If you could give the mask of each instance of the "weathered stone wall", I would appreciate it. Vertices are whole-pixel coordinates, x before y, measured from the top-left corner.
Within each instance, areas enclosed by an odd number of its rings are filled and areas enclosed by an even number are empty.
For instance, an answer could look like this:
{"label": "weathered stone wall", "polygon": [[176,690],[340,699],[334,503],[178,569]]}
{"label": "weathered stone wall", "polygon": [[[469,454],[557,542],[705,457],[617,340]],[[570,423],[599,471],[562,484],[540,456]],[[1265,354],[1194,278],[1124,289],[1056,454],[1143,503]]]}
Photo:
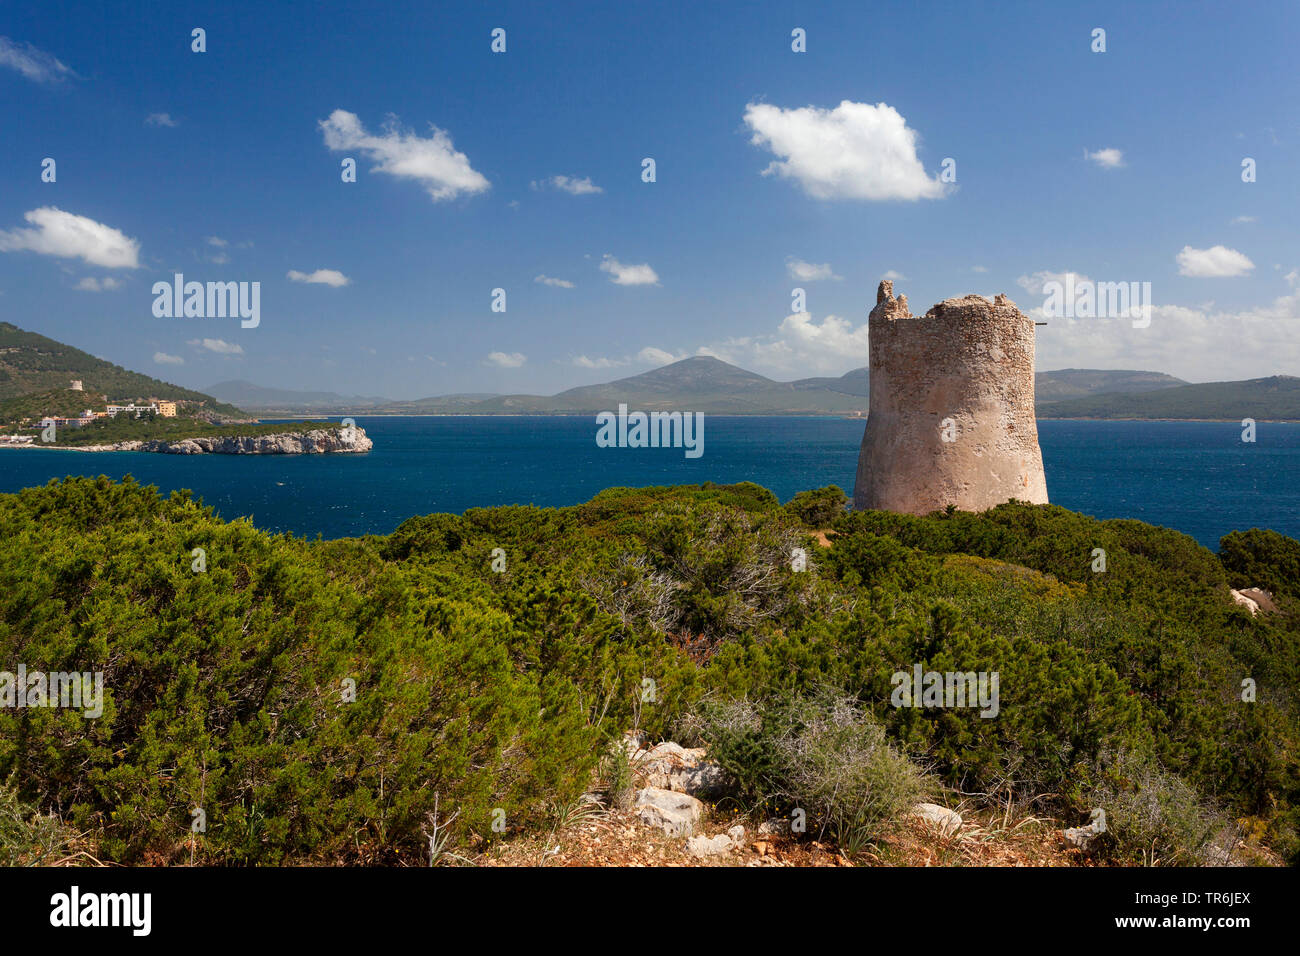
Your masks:
{"label": "weathered stone wall", "polygon": [[[1034,366],[1035,324],[1003,294],[991,302],[979,295],[945,300],[920,317],[909,314],[905,295],[894,298],[892,282],[881,282],[876,305],[869,317],[870,369],[870,410],[859,458],[854,499],[855,508],[924,514],[953,505],[962,510],[980,511],[1014,498],[1035,504],[1048,501],[1034,412]],[[944,434],[955,435],[955,441],[944,441]]]}

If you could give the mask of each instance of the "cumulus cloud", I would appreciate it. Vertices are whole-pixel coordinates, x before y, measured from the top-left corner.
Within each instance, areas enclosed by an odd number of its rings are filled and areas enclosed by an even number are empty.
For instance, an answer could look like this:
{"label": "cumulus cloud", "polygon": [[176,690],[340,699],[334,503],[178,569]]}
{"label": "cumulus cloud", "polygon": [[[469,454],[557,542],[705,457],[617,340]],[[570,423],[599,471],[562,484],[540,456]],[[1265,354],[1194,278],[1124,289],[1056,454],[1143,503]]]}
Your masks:
{"label": "cumulus cloud", "polygon": [[180,356],[170,354],[160,351],[156,351],[153,355],[153,361],[158,364],[175,365],[184,365],[184,359]]}
{"label": "cumulus cloud", "polygon": [[78,282],[75,287],[77,290],[94,292],[109,291],[115,290],[121,288],[125,283],[112,277],[106,277],[101,280],[93,277],[85,277]]}
{"label": "cumulus cloud", "polygon": [[149,114],[145,120],[146,125],[173,128],[178,125],[168,112]]}
{"label": "cumulus cloud", "polygon": [[815,281],[827,279],[840,279],[841,277],[834,274],[830,264],[812,264],[791,256],[786,263],[791,278],[800,281]]}
{"label": "cumulus cloud", "polygon": [[221,339],[204,338],[189,340],[186,344],[220,355],[243,355],[244,351],[239,344],[227,342]]}
{"label": "cumulus cloud", "polygon": [[593,183],[589,176],[580,178],[561,175],[556,175],[540,182],[534,181],[530,184],[533,189],[551,188],[574,195],[587,195],[603,193],[603,189]]}
{"label": "cumulus cloud", "polygon": [[543,274],[539,274],[534,281],[538,283],[554,287],[568,288],[570,289],[576,287],[573,282],[566,280],[547,276]]}
{"label": "cumulus cloud", "polygon": [[599,269],[610,273],[612,282],[616,284],[633,286],[638,285],[655,285],[659,284],[659,278],[651,266],[647,264],[624,264],[609,254],[605,254]]}
{"label": "cumulus cloud", "polygon": [[0,36],[0,65],[16,70],[28,79],[38,83],[57,84],[76,75],[72,70],[52,55],[40,50],[28,43],[15,41],[7,37]]}
{"label": "cumulus cloud", "polygon": [[526,356],[521,353],[505,353],[498,351],[494,351],[487,356],[486,364],[501,368],[518,368],[525,364],[526,360]]}
{"label": "cumulus cloud", "polygon": [[787,110],[767,104],[748,103],[743,120],[752,131],[751,144],[766,148],[779,158],[764,169],[763,175],[778,175],[796,181],[806,193],[818,199],[911,200],[940,198],[947,192],[938,178],[928,176],[916,154],[917,134],[896,110],[884,103],[874,105],[844,100],[832,111],[811,106]]}
{"label": "cumulus cloud", "polygon": [[471,195],[490,189],[489,180],[472,168],[467,155],[455,150],[449,133],[430,124],[431,135],[427,138],[402,130],[393,116],[387,120],[380,135],[367,133],[357,115],[337,108],[327,119],[320,122],[325,144],[332,151],[358,150],[376,163],[372,171],[419,182],[434,201],[448,200],[463,195]]}
{"label": "cumulus cloud", "polygon": [[670,352],[654,347],[645,347],[637,353],[636,357],[639,361],[659,366],[666,365],[678,360],[679,357],[674,355]]}
{"label": "cumulus cloud", "polygon": [[1084,150],[1085,158],[1093,162],[1100,167],[1109,169],[1124,167],[1123,154],[1121,150],[1113,148],[1104,148],[1094,151]]}
{"label": "cumulus cloud", "polygon": [[907,280],[907,277],[895,270],[892,269],[885,272],[880,278],[884,280],[899,281],[903,281]]}
{"label": "cumulus cloud", "polygon": [[314,284],[322,284],[334,287],[341,287],[350,284],[350,279],[337,270],[327,269],[318,269],[311,273],[306,273],[291,269],[286,275],[291,281]]}
{"label": "cumulus cloud", "polygon": [[0,251],[30,251],[63,258],[79,258],[92,265],[108,268],[138,268],[139,243],[116,229],[88,218],[48,206],[27,212],[23,218],[35,228],[20,228],[9,231],[0,230]]}
{"label": "cumulus cloud", "polygon": [[1066,272],[1039,271],[1016,278],[1016,283],[1030,295],[1046,295],[1045,287],[1049,282],[1058,283],[1063,287],[1071,280],[1076,287],[1083,283],[1090,282],[1089,277],[1078,273]]}
{"label": "cumulus cloud", "polygon": [[1277,374],[1295,375],[1300,364],[1300,293],[1293,289],[1290,294],[1276,298],[1269,304],[1245,310],[1224,311],[1207,306],[1154,305],[1149,328],[1133,329],[1131,320],[1051,318],[1049,325],[1037,331],[1037,365],[1040,370],[1066,367],[1133,368],[1165,372],[1192,381],[1219,381],[1257,378]]}
{"label": "cumulus cloud", "polygon": [[1185,245],[1176,258],[1179,268],[1179,274],[1192,277],[1232,277],[1245,275],[1255,268],[1253,262],[1242,253],[1221,245],[1217,245],[1207,249],[1201,250]]}
{"label": "cumulus cloud", "polygon": [[696,352],[780,378],[796,378],[811,375],[839,375],[851,369],[869,364],[868,323],[856,326],[850,321],[834,315],[826,315],[819,324],[810,313],[795,313],[786,317],[772,333],[756,336],[736,337],[702,346]]}
{"label": "cumulus cloud", "polygon": [[575,366],[588,369],[604,369],[616,367],[628,364],[626,359],[621,360],[602,357],[593,359],[585,355],[581,355],[574,358],[572,361]]}

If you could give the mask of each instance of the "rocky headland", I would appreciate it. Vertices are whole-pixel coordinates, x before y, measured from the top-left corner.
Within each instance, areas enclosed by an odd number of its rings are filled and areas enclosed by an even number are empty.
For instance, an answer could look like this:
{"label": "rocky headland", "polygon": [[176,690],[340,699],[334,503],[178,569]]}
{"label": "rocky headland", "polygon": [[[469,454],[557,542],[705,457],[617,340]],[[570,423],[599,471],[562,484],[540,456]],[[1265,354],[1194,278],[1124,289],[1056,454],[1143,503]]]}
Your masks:
{"label": "rocky headland", "polygon": [[[131,440],[96,445],[64,446],[71,450],[92,452],[113,451],[135,451],[182,455],[205,454],[249,455],[256,454],[295,454],[362,453],[370,451],[374,444],[360,427],[350,427],[342,429],[316,429],[303,432],[290,432],[261,435],[204,436],[170,440]],[[26,447],[61,447],[36,445]]]}

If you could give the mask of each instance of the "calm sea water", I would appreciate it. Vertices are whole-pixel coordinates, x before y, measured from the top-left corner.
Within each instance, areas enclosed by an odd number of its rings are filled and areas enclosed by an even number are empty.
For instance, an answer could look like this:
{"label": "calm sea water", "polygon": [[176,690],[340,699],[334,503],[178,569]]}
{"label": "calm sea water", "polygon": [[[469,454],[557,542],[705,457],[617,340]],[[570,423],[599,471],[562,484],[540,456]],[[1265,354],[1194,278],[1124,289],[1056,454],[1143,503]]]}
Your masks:
{"label": "calm sea water", "polygon": [[[391,531],[409,516],[504,504],[569,505],[585,501],[606,487],[751,480],[770,489],[784,501],[800,490],[835,484],[851,493],[864,422],[831,418],[759,418],[707,416],[703,457],[688,460],[681,449],[597,449],[594,419],[517,417],[357,418],[376,446],[369,455],[289,456],[176,456],[140,453],[87,453],[50,449],[0,450],[0,491],[13,491],[70,474],[126,476],[165,491],[188,487],[226,518],[249,516],[263,529],[330,538]],[[1042,421],[1039,430],[1051,501],[1100,518],[1129,517],[1182,530],[1213,550],[1227,531],[1263,526],[1300,538],[1300,424],[1259,424],[1255,444],[1242,443],[1240,426],[1232,423]]]}

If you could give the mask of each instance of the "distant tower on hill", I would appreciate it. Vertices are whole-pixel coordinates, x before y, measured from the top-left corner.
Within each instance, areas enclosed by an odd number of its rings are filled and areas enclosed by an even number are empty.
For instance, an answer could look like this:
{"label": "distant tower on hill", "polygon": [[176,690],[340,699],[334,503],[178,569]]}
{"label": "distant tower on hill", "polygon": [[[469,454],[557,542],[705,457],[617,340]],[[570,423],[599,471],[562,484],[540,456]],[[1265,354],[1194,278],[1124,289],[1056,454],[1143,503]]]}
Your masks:
{"label": "distant tower on hill", "polygon": [[82,380],[71,380],[70,390],[77,391],[83,391],[83,384]]}
{"label": "distant tower on hill", "polygon": [[892,281],[882,281],[869,320],[870,406],[857,469],[854,508],[924,514],[953,505],[962,510],[982,511],[1013,498],[1032,503],[1047,503],[1048,499],[1034,412],[1035,324],[1001,293],[991,302],[977,294],[943,301],[921,317],[910,315],[905,296],[894,297]]}

